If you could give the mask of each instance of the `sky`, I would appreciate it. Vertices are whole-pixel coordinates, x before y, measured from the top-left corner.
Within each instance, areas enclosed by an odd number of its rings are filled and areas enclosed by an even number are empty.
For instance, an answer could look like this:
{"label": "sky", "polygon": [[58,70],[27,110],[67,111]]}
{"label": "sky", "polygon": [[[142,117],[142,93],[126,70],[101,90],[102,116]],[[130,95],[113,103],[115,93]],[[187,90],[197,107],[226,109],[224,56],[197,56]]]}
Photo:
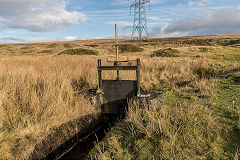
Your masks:
{"label": "sky", "polygon": [[[114,34],[114,23],[118,24],[118,32],[121,38],[130,38],[132,30],[133,18],[133,9],[130,14],[130,6],[135,0],[0,0],[0,43],[36,42],[44,42],[95,39],[102,39],[113,38]],[[146,13],[150,38],[165,37],[173,37],[197,35],[233,34],[240,34],[240,0],[151,0],[151,4],[146,4]]]}

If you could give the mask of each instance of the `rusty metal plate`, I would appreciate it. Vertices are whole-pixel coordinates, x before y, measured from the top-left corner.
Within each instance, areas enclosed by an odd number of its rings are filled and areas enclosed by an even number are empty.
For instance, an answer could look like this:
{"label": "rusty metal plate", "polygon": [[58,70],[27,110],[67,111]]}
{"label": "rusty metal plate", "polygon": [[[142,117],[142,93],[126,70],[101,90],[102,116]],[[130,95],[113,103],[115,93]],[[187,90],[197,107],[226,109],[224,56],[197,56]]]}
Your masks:
{"label": "rusty metal plate", "polygon": [[127,100],[134,97],[135,96],[137,96],[137,81],[125,80],[104,80],[102,81],[103,97],[103,103],[102,108],[104,113],[112,114],[123,113],[124,113],[127,106]]}

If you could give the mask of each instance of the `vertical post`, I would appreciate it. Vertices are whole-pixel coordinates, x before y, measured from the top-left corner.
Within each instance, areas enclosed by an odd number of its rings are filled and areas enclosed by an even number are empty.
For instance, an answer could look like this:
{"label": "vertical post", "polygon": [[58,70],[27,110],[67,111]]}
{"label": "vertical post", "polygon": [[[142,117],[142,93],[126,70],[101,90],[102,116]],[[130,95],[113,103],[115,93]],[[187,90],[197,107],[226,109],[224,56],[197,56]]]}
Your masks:
{"label": "vertical post", "polygon": [[136,72],[137,84],[137,96],[140,96],[141,95],[140,90],[140,59],[137,59],[137,68]]}
{"label": "vertical post", "polygon": [[117,24],[115,24],[115,34],[116,48],[116,61],[118,61],[118,35],[117,28]]}
{"label": "vertical post", "polygon": [[[118,61],[118,52],[119,54],[118,49],[118,35],[117,28],[117,24],[115,24],[115,34],[116,48],[116,64],[118,65],[119,64]],[[117,70],[117,78],[115,79],[119,80],[119,70]]]}
{"label": "vertical post", "polygon": [[[98,73],[99,85],[99,89],[102,89],[102,71],[98,68]],[[98,59],[98,67],[102,67],[101,66],[101,59]]]}

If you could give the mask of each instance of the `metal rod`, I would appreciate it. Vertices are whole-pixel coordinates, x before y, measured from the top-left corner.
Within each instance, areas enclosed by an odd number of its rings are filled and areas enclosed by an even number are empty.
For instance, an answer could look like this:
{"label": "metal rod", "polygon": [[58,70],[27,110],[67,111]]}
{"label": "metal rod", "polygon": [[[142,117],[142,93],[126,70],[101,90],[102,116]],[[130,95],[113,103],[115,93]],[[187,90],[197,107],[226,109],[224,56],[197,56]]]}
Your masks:
{"label": "metal rod", "polygon": [[[117,24],[115,24],[115,33],[116,47],[116,63],[118,66],[118,35],[117,28]],[[119,80],[119,70],[117,70],[117,76],[116,80]]]}
{"label": "metal rod", "polygon": [[115,34],[116,48],[116,61],[118,61],[118,35],[117,28],[117,24],[115,24]]}
{"label": "metal rod", "polygon": [[137,95],[140,96],[141,95],[140,88],[140,59],[137,59],[137,68],[136,72],[137,84]]}
{"label": "metal rod", "polygon": [[120,77],[119,74],[119,70],[117,70],[117,76],[116,80],[120,80],[119,77]]}
{"label": "metal rod", "polygon": [[99,69],[101,66],[101,59],[98,59],[98,72],[99,84],[99,89],[102,89],[102,70]]}

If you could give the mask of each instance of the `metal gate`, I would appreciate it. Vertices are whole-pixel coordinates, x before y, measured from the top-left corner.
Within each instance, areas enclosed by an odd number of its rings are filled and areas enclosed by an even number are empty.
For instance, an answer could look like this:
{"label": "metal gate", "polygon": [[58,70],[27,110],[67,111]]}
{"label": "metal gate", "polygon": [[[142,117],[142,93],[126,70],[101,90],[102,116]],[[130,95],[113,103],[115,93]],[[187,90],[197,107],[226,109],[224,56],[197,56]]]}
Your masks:
{"label": "metal gate", "polygon": [[[127,105],[127,100],[139,95],[140,95],[140,59],[136,59],[137,65],[135,66],[123,66],[119,60],[116,64],[116,60],[113,66],[102,66],[101,64],[101,60],[98,60],[98,69],[99,85],[99,89],[101,89],[103,93],[103,97],[102,112],[108,114],[120,114],[125,112]],[[104,71],[105,70],[115,70],[119,73],[119,70],[136,70],[136,80],[119,80],[119,74],[118,75],[117,80],[103,80],[102,77],[102,71]]]}

